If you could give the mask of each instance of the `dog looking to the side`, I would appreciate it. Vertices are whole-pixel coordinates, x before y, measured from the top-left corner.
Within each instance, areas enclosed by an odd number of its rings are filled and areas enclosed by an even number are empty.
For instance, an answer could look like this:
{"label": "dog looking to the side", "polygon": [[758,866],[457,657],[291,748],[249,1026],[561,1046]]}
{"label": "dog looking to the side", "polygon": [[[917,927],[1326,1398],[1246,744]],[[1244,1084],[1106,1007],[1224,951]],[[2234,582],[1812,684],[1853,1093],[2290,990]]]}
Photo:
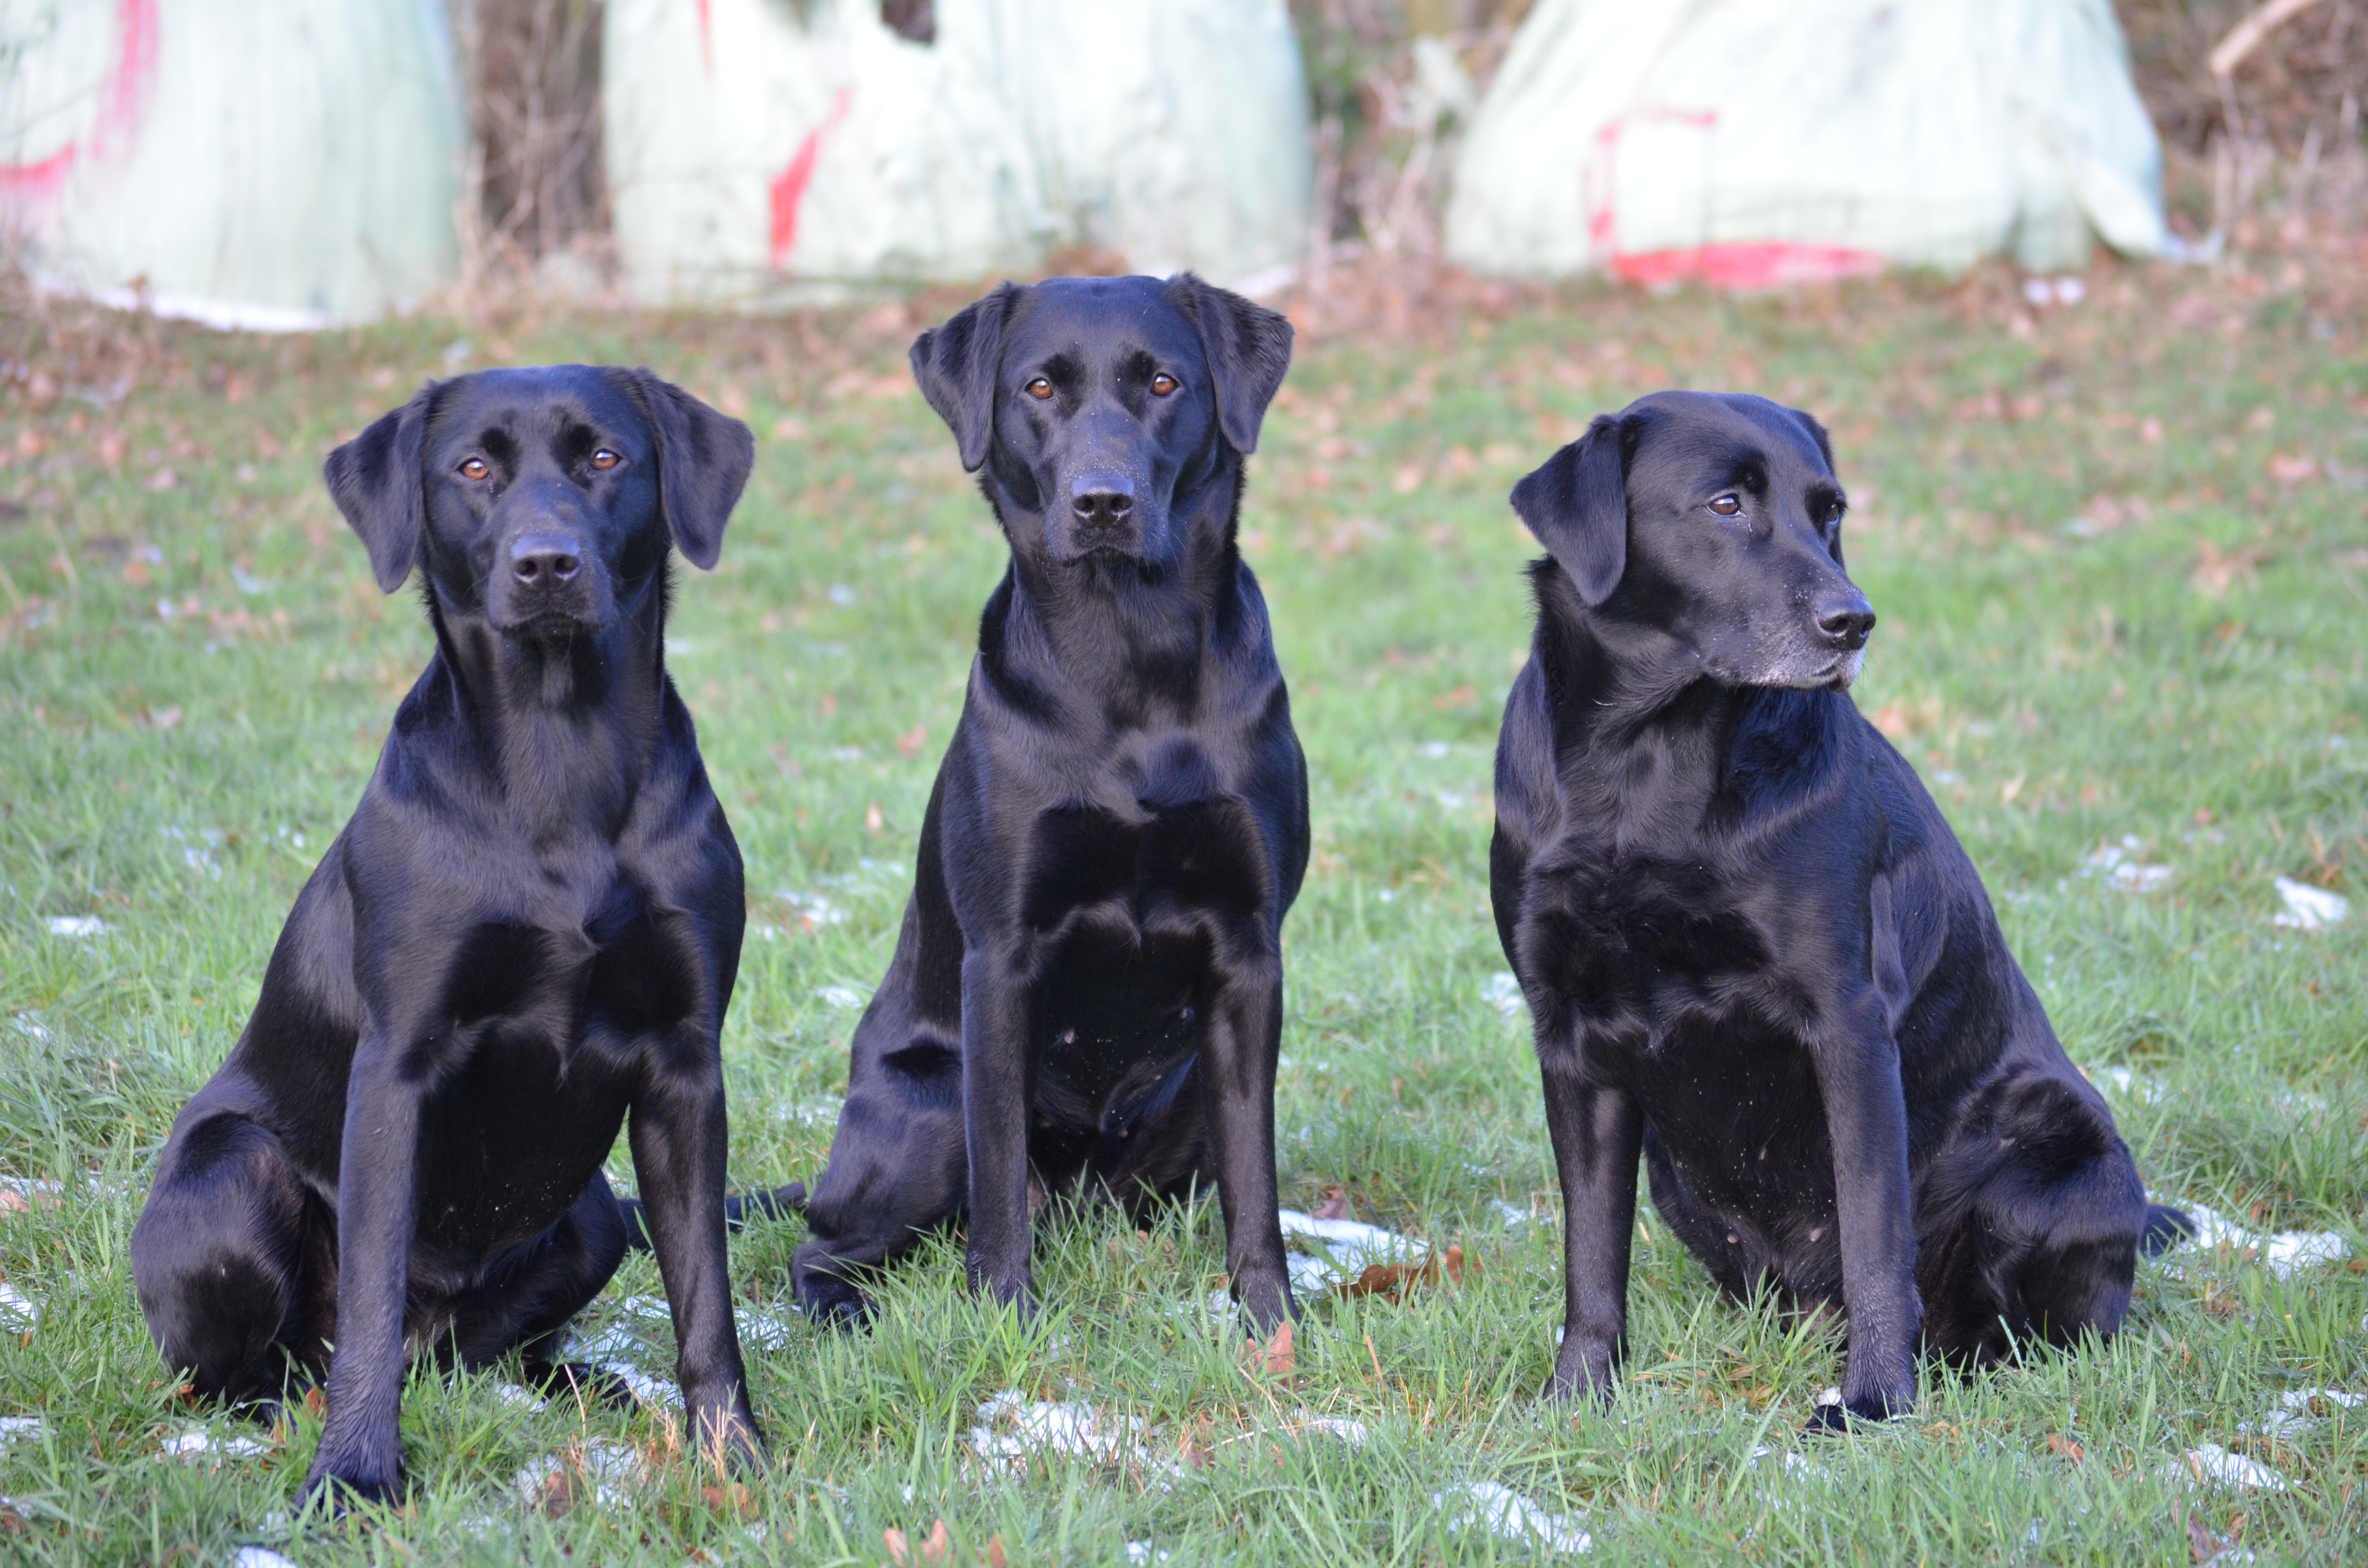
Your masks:
{"label": "dog looking to the side", "polygon": [[2058,1345],[2118,1328],[2131,1299],[2135,1258],[2191,1228],[2178,1211],[2151,1208],[2104,1101],[2070,1062],[2004,940],[1979,877],[1913,770],[1846,697],[1875,616],[1842,566],[1844,499],[1825,431],[1809,416],[1756,397],[1670,392],[1602,417],[1513,490],[1513,506],[1550,553],[1531,570],[1537,614],[1531,657],[1509,694],[1497,755],[1490,892],[1499,936],[1529,1002],[1565,1213],[1567,1311],[1552,1390],[1610,1396],[1622,1353],[1639,1149],[1658,1213],[1730,1295],[1769,1287],[1801,1306],[1839,1302],[1849,1324],[1842,1406],[1819,1424],[1907,1412],[1914,1403],[1918,1341],[1952,1362],[1987,1365],[2031,1340]]}
{"label": "dog looking to the side", "polygon": [[964,1213],[972,1286],[1029,1310],[1032,1209],[1044,1195],[1107,1193],[1135,1204],[1212,1183],[1222,1200],[1230,1284],[1252,1324],[1268,1328],[1293,1311],[1277,1213],[1272,1102],[1281,1012],[1281,924],[1300,883],[1309,849],[1306,778],[1259,589],[1235,548],[1244,463],[1288,366],[1292,332],[1281,316],[1187,275],[1006,285],[916,341],[912,368],[1007,533],[1011,564],[985,607],[964,707],[921,826],[914,888],[889,971],[852,1037],[849,1089],[792,1272],[808,1314],[853,1320],[868,1310],[858,1279],[937,1226]]}
{"label": "dog looking to the side", "polygon": [[[671,548],[709,569],[754,460],[748,429],[643,370],[579,367],[489,371],[430,385],[329,456],[324,476],[390,594],[419,568],[437,651],[400,708],[360,804],[300,893],[271,957],[255,1011],[225,1063],[178,1115],[130,1249],[142,1310],[165,1359],[207,1397],[265,1403],[327,1369],[327,1422],[303,1490],[382,1502],[401,1488],[400,1390],[413,1355],[473,1369],[515,1349],[538,1381],[591,1375],[555,1360],[565,1324],[601,1289],[645,1221],[672,1310],[691,1436],[704,1452],[748,1458],[758,1442],[730,1302],[725,1248],[725,1100],[717,1038],[735,977],[744,922],[742,861],[663,660]],[[620,1204],[601,1168],[627,1114],[643,1207]]]}

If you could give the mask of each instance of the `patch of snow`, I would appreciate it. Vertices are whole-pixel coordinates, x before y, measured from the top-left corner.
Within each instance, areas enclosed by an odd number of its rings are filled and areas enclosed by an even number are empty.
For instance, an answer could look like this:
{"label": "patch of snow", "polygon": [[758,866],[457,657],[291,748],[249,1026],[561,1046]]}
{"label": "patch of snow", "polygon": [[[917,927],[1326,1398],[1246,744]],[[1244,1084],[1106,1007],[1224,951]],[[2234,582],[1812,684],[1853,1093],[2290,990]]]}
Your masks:
{"label": "patch of snow", "polygon": [[1504,1539],[1542,1543],[1553,1551],[1574,1555],[1591,1551],[1592,1538],[1576,1520],[1549,1511],[1516,1491],[1494,1482],[1476,1482],[1431,1494],[1434,1507],[1453,1510],[1447,1522],[1452,1533],[1476,1528]]}
{"label": "patch of snow", "polygon": [[498,1401],[508,1407],[538,1412],[545,1408],[545,1400],[521,1385],[511,1383],[495,1384],[493,1392]]}
{"label": "patch of snow", "polygon": [[2170,867],[2139,863],[2135,858],[2144,850],[2143,841],[2134,835],[2124,835],[2119,844],[2103,844],[2082,860],[2082,876],[2103,879],[2119,891],[2129,892],[2152,892],[2166,887],[2175,874]]}
{"label": "patch of snow", "polygon": [[107,935],[110,927],[97,916],[52,916],[48,918],[47,927],[51,935],[66,938],[89,939]]}
{"label": "patch of snow", "polygon": [[248,1545],[237,1549],[229,1559],[230,1568],[299,1568],[292,1560],[270,1549],[257,1545]]}
{"label": "patch of snow", "polygon": [[2340,895],[2281,876],[2275,879],[2275,887],[2286,909],[2273,917],[2274,926],[2308,931],[2319,930],[2345,922],[2349,913],[2349,902]]}
{"label": "patch of snow", "polygon": [[1507,1201],[1496,1200],[1492,1206],[1501,1218],[1506,1228],[1512,1228],[1528,1222],[1532,1218],[1527,1210]]}
{"label": "patch of snow", "polygon": [[1352,1447],[1363,1447],[1368,1440],[1370,1429],[1360,1421],[1348,1417],[1314,1415],[1303,1409],[1296,1414],[1302,1429],[1320,1432],[1338,1437]]}
{"label": "patch of snow", "polygon": [[271,1451],[271,1444],[258,1439],[243,1437],[222,1437],[197,1428],[167,1440],[160,1450],[164,1457],[185,1459],[210,1457],[217,1459],[244,1459],[263,1457]]}
{"label": "patch of snow", "polygon": [[2164,1480],[2217,1485],[2237,1490],[2287,1490],[2288,1482],[2276,1471],[2250,1459],[2205,1441],[2157,1471]]}
{"label": "patch of snow", "polygon": [[45,1418],[34,1415],[0,1416],[0,1451],[4,1451],[20,1438],[40,1437],[46,1430]]}
{"label": "patch of snow", "polygon": [[2340,1261],[2349,1256],[2349,1245],[2341,1235],[2329,1232],[2259,1233],[2234,1222],[2203,1204],[2181,1201],[2176,1205],[2186,1211],[2197,1228],[2192,1244],[2207,1250],[2226,1244],[2253,1256],[2272,1273],[2283,1278],[2301,1269]]}
{"label": "patch of snow", "polygon": [[776,1351],[787,1347],[791,1331],[786,1323],[775,1316],[744,1310],[734,1313],[738,1335],[744,1350]]}
{"label": "patch of snow", "polygon": [[2137,1074],[2125,1065],[2104,1068],[2090,1081],[2109,1086],[2118,1095],[2143,1104],[2157,1103],[2165,1097],[2166,1091],[2153,1079]]}
{"label": "patch of snow", "polygon": [[1421,1244],[1386,1229],[1350,1220],[1319,1220],[1300,1211],[1281,1210],[1278,1216],[1284,1235],[1321,1248],[1320,1254],[1290,1253],[1286,1259],[1294,1292],[1320,1293],[1342,1279],[1354,1278],[1371,1264],[1416,1259],[1424,1250]]}
{"label": "patch of snow", "polygon": [[14,1333],[28,1333],[36,1326],[40,1313],[40,1304],[9,1284],[0,1281],[0,1328]]}
{"label": "patch of snow", "polygon": [[1068,1455],[1110,1463],[1131,1463],[1159,1475],[1181,1475],[1180,1466],[1151,1452],[1140,1440],[1146,1429],[1140,1417],[1126,1417],[1121,1424],[1107,1422],[1086,1402],[1032,1401],[1015,1390],[996,1392],[980,1405],[977,1423],[968,1434],[973,1452],[992,1465],[1011,1474],[1024,1473],[1030,1455]]}
{"label": "patch of snow", "polygon": [[549,1496],[553,1483],[565,1474],[579,1477],[592,1486],[591,1501],[602,1507],[630,1506],[632,1501],[631,1487],[643,1477],[643,1466],[641,1455],[627,1445],[591,1438],[562,1454],[546,1456],[524,1466],[513,1478],[512,1486],[529,1509],[542,1506]]}
{"label": "patch of snow", "polygon": [[1507,971],[1493,974],[1482,987],[1482,999],[1508,1018],[1520,1017],[1526,1009],[1526,1000],[1516,976]]}
{"label": "patch of snow", "polygon": [[817,997],[830,1006],[842,1009],[854,1009],[863,1006],[868,999],[868,993],[852,986],[843,985],[829,985],[818,988],[815,994]]}
{"label": "patch of snow", "polygon": [[2240,1426],[2240,1430],[2275,1437],[2307,1428],[2320,1418],[2312,1406],[2322,1403],[2346,1411],[2368,1406],[2368,1396],[2329,1388],[2313,1388],[2288,1392],[2280,1396],[2278,1408],[2269,1413],[2260,1423]]}

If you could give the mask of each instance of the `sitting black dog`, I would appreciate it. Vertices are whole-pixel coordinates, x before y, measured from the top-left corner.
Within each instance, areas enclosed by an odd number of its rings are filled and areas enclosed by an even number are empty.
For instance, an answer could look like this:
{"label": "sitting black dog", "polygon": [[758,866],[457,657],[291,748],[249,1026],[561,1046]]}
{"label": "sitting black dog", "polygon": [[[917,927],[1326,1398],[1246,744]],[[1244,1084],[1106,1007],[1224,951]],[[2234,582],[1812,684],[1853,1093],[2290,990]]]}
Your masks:
{"label": "sitting black dog", "polygon": [[[575,1372],[554,1360],[564,1324],[600,1290],[645,1218],[674,1313],[682,1392],[700,1447],[746,1458],[757,1443],[725,1275],[725,1103],[717,1038],[735,977],[744,921],[742,862],[663,659],[671,546],[711,568],[754,459],[749,431],[643,370],[568,367],[486,372],[429,386],[329,456],[324,478],[389,593],[420,565],[437,653],[403,704],[359,808],[299,895],[270,960],[255,1013],[225,1064],[178,1116],[131,1247],[141,1305],[164,1358],[208,1397],[269,1403],[291,1377],[328,1377],[327,1425],[305,1484],[383,1501],[400,1487],[399,1393],[412,1354],[473,1369],[515,1349],[543,1381]],[[646,1215],[613,1197],[601,1167],[627,1112]]]}
{"label": "sitting black dog", "polygon": [[1842,1410],[1873,1418],[1912,1407],[1918,1339],[1958,1362],[1987,1364],[2029,1338],[2060,1345],[2123,1320],[2139,1245],[2157,1251],[2188,1225],[2176,1210],[2152,1210],[2103,1100],[2071,1064],[2004,941],[1978,876],[1915,773],[1844,696],[1876,617],[1844,571],[1839,529],[1845,506],[1825,431],[1810,417],[1756,397],[1668,392],[1603,418],[1514,489],[1513,506],[1551,554],[1531,570],[1538,615],[1531,659],[1509,695],[1497,756],[1490,889],[1499,936],[1529,1001],[1566,1216],[1566,1318],[1553,1390],[1608,1394],[1622,1346],[1637,1156],[1643,1150],[1656,1209],[1731,1295],[1770,1285],[1801,1305],[1842,1304],[1850,1325]]}
{"label": "sitting black dog", "polygon": [[1222,1199],[1232,1290],[1256,1324],[1268,1327],[1293,1311],[1276,1210],[1272,1101],[1281,1011],[1281,925],[1303,876],[1309,847],[1305,775],[1259,589],[1235,544],[1244,463],[1288,366],[1292,331],[1282,317],[1189,276],[1008,284],[917,339],[910,356],[921,390],[950,426],[1009,540],[1011,566],[985,607],[965,705],[926,811],[913,893],[887,975],[852,1037],[850,1086],[792,1272],[809,1314],[854,1318],[866,1311],[853,1271],[882,1262],[966,1209],[972,1285],[1029,1309],[1032,1208],[1044,1195],[1110,1193],[1135,1205],[1212,1181]]}

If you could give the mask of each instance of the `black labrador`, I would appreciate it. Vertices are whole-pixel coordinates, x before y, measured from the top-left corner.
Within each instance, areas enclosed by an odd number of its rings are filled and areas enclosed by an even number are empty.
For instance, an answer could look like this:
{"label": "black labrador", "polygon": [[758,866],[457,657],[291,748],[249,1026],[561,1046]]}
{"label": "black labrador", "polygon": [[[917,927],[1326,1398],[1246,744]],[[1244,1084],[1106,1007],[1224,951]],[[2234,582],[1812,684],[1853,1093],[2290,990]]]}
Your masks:
{"label": "black labrador", "polygon": [[[749,431],[644,370],[576,367],[489,371],[430,385],[327,458],[324,479],[388,593],[419,567],[437,652],[402,705],[359,808],[300,893],[271,958],[254,1014],[226,1062],[177,1117],[131,1247],[141,1306],[164,1358],[208,1397],[269,1403],[293,1377],[327,1376],[327,1423],[304,1489],[384,1501],[401,1486],[398,1399],[412,1355],[473,1369],[514,1350],[544,1382],[579,1372],[555,1361],[565,1324],[599,1291],[646,1222],[677,1325],[681,1389],[700,1446],[745,1460],[757,1445],[725,1276],[725,1100],[717,1039],[735,977],[744,924],[743,865],[663,657],[672,548],[709,569],[754,460]],[[626,1116],[646,1213],[614,1198],[601,1166]]]}
{"label": "black labrador", "polygon": [[1845,504],[1826,432],[1809,416],[1757,397],[1668,392],[1605,416],[1515,487],[1512,506],[1551,554],[1531,569],[1537,616],[1531,655],[1508,699],[1497,762],[1491,893],[1499,936],[1531,1011],[1566,1219],[1566,1315],[1552,1389],[1609,1396],[1621,1354],[1639,1148],[1658,1213],[1731,1296],[1771,1287],[1796,1305],[1841,1304],[1850,1325],[1842,1405],[1822,1426],[1911,1409],[1918,1341],[1959,1364],[1988,1364],[2028,1339],[2061,1345],[2123,1322],[2139,1246],[2157,1251],[2187,1225],[2176,1210],[2152,1210],[2103,1099],[2071,1064],[2003,938],[1979,877],[1913,770],[1845,696],[1876,617],[1844,569],[1839,532]]}
{"label": "black labrador", "polygon": [[963,711],[937,778],[919,840],[915,885],[888,972],[853,1035],[849,1089],[792,1273],[809,1315],[854,1320],[868,1311],[857,1279],[936,1226],[964,1214],[972,1286],[1030,1310],[1031,1210],[1047,1195],[1114,1196],[1135,1206],[1212,1183],[1222,1199],[1233,1292],[1261,1328],[1293,1312],[1276,1209],[1272,1099],[1283,995],[1279,932],[1309,855],[1306,779],[1262,597],[1235,542],[1245,462],[1288,366],[1292,333],[1283,317],[1185,274],[1175,278],[1065,278],[1000,289],[917,339],[910,357],[921,391],[951,428],[1009,542],[1010,566],[985,607]]}

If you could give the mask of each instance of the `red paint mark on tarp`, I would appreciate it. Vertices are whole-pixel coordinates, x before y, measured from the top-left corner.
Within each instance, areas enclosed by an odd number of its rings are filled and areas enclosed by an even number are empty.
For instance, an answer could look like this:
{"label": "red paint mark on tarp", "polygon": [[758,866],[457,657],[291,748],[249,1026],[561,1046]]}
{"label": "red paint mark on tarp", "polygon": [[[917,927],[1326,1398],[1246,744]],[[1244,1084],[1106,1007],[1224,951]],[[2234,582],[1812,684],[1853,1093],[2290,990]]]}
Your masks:
{"label": "red paint mark on tarp", "polygon": [[1862,276],[1882,270],[1887,262],[1878,254],[1845,246],[1776,241],[1713,243],[1646,252],[1623,251],[1619,239],[1616,199],[1616,164],[1622,133],[1633,125],[1659,123],[1709,132],[1717,129],[1718,113],[1656,107],[1631,110],[1599,129],[1581,170],[1582,192],[1591,246],[1616,278],[1648,286],[1684,280],[1702,281],[1718,287],[1748,290]]}
{"label": "red paint mark on tarp", "polygon": [[825,134],[845,119],[851,103],[851,90],[838,89],[828,116],[803,140],[791,160],[769,187],[770,217],[769,260],[774,268],[782,267],[796,242],[801,204],[813,176]]}
{"label": "red paint mark on tarp", "polygon": [[712,30],[711,0],[694,0],[704,70],[712,76],[713,70]]}
{"label": "red paint mark on tarp", "polygon": [[1827,281],[1878,273],[1887,265],[1884,257],[1875,253],[1842,246],[1780,242],[1737,242],[1644,253],[1618,253],[1610,259],[1612,272],[1623,280],[1647,286],[1682,280],[1696,280],[1720,287],[1744,290],[1769,289],[1799,282]]}
{"label": "red paint mark on tarp", "polygon": [[134,139],[153,84],[159,47],[158,0],[116,0],[117,54],[101,88],[100,100],[87,145],[73,141],[44,157],[28,164],[0,164],[0,194],[44,199],[57,195],[73,167],[84,155],[101,159],[123,152]]}

